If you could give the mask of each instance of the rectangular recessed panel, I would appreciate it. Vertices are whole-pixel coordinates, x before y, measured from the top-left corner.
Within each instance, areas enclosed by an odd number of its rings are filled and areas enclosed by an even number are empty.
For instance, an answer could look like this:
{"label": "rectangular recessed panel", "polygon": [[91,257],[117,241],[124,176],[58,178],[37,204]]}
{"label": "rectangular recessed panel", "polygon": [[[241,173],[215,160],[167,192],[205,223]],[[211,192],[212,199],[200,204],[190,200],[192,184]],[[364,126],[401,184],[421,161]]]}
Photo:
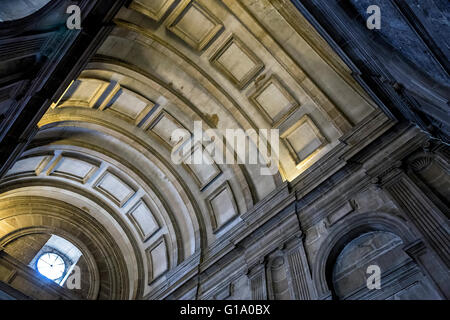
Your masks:
{"label": "rectangular recessed panel", "polygon": [[[154,133],[161,139],[165,142],[168,147],[171,148],[176,145],[180,141],[176,141],[171,137],[175,130],[180,129],[185,129],[175,118],[165,111],[163,110],[155,119],[150,126],[150,130]],[[186,130],[186,137],[189,137],[189,132]]]}
{"label": "rectangular recessed panel", "polygon": [[167,271],[169,267],[169,263],[167,254],[167,250],[164,239],[162,240],[155,246],[154,246],[147,251],[148,260],[149,264],[149,279],[150,281],[155,279],[162,275]]}
{"label": "rectangular recessed panel", "polygon": [[141,236],[143,241],[145,241],[159,229],[158,223],[156,221],[152,213],[146,204],[141,200],[130,212],[128,215],[131,220],[135,226],[138,230]]}
{"label": "rectangular recessed panel", "polygon": [[255,68],[255,62],[246,54],[233,42],[228,49],[224,51],[224,53],[217,60],[221,65],[231,73],[231,75],[235,77],[238,81],[242,81],[245,76],[249,73]]}
{"label": "rectangular recessed panel", "polygon": [[184,16],[180,20],[177,25],[177,28],[181,30],[186,34],[191,36],[194,41],[198,43],[215,27],[214,23],[207,17],[195,6],[191,6],[186,12]]}
{"label": "rectangular recessed panel", "polygon": [[255,93],[250,97],[250,101],[258,108],[272,126],[277,126],[289,117],[296,109],[299,105],[296,100],[275,76],[271,76],[261,87],[257,89]]}
{"label": "rectangular recessed panel", "polygon": [[126,201],[131,198],[131,196],[136,192],[130,187],[122,180],[115,175],[109,172],[106,172],[97,184],[96,187],[98,189],[106,195],[113,199],[119,207],[123,206]]}
{"label": "rectangular recessed panel", "polygon": [[209,164],[205,163],[203,164],[190,164],[189,166],[196,176],[199,181],[199,185],[202,189],[205,186],[215,178],[220,172],[218,168],[213,164]]}
{"label": "rectangular recessed panel", "polygon": [[308,116],[305,116],[301,119],[293,126],[280,136],[286,141],[291,152],[293,152],[298,161],[297,162],[301,161],[305,159],[313,153],[325,145],[326,139]]}
{"label": "rectangular recessed panel", "polygon": [[130,8],[139,12],[147,16],[156,21],[160,21],[163,16],[175,1],[176,0],[135,0],[130,4]]}
{"label": "rectangular recessed panel", "polygon": [[315,133],[315,131],[306,123],[304,123],[295,130],[292,134],[288,136],[288,140],[294,149],[299,155],[302,159],[306,157],[313,152],[322,145],[322,143]]}
{"label": "rectangular recessed panel", "polygon": [[16,162],[12,168],[8,171],[7,176],[21,174],[31,174],[36,175],[40,173],[48,159],[48,156],[35,156],[37,157],[32,157],[23,159]]}
{"label": "rectangular recessed panel", "polygon": [[183,0],[169,17],[167,23],[169,31],[170,30],[196,50],[202,50],[214,37],[223,27],[219,20],[210,12],[195,1]]}
{"label": "rectangular recessed panel", "polygon": [[231,36],[217,52],[211,57],[211,63],[229,79],[240,89],[244,88],[263,68],[264,66],[261,60],[253,53],[250,50],[244,43],[234,36]]}
{"label": "rectangular recessed panel", "polygon": [[111,103],[111,104],[107,110],[110,109],[123,115],[135,120],[147,109],[148,102],[138,97],[130,91],[125,89],[121,89]]}
{"label": "rectangular recessed panel", "polygon": [[82,182],[86,182],[89,178],[95,171],[98,167],[93,164],[89,163],[85,161],[73,158],[67,157],[62,157],[55,167],[51,170],[50,175],[62,176],[66,177]]}
{"label": "rectangular recessed panel", "polygon": [[216,231],[223,226],[232,219],[238,214],[236,205],[231,189],[227,183],[220,187],[210,196],[208,200],[213,214],[213,224],[215,231]]}
{"label": "rectangular recessed panel", "polygon": [[284,109],[290,105],[290,101],[286,98],[274,84],[270,84],[256,99],[258,102],[270,116],[273,119]]}
{"label": "rectangular recessed panel", "polygon": [[74,81],[63,97],[60,105],[61,107],[68,106],[93,107],[104,91],[108,86],[110,84],[99,80],[91,79],[82,79]]}
{"label": "rectangular recessed panel", "polygon": [[[195,176],[200,188],[204,187],[220,174],[220,170],[214,162],[210,155],[201,147],[196,147],[191,155],[190,163],[188,163],[189,168],[191,169]],[[195,158],[202,159],[201,163],[196,163]]]}

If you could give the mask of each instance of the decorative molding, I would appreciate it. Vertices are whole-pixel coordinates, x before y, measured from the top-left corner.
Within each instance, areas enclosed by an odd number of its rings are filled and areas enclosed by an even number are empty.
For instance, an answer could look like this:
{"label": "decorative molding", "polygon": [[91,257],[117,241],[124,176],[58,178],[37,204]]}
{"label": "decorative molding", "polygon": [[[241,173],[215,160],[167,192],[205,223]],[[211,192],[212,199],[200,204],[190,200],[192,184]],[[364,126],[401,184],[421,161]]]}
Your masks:
{"label": "decorative molding", "polygon": [[422,156],[416,157],[409,162],[409,166],[413,169],[414,172],[419,172],[424,170],[432,163],[433,159],[431,156],[428,156],[424,155]]}
{"label": "decorative molding", "polygon": [[351,202],[353,201],[346,201],[345,204],[340,207],[336,210],[330,214],[329,214],[325,220],[325,225],[328,229],[329,228],[335,223],[347,215],[355,210],[355,205]]}
{"label": "decorative molding", "polygon": [[401,171],[397,174],[396,178],[391,180],[385,187],[388,192],[396,203],[402,208],[405,214],[421,233],[428,243],[442,260],[446,268],[450,268],[450,241],[448,220],[445,216],[427,197],[414,183],[405,173]]}
{"label": "decorative molding", "polygon": [[228,283],[230,284],[225,285],[225,287],[221,288],[218,290],[216,292],[213,296],[214,300],[224,300],[233,296],[234,287],[233,283]]}
{"label": "decorative molding", "polygon": [[265,262],[259,264],[252,268],[248,276],[250,284],[250,288],[252,296],[252,300],[267,300],[267,286],[266,281]]}
{"label": "decorative molding", "polygon": [[312,280],[309,266],[308,261],[304,247],[302,236],[296,239],[296,244],[291,248],[286,250],[286,255],[288,263],[288,267],[290,274],[290,278],[295,297],[295,299],[302,300],[312,300],[314,297]]}

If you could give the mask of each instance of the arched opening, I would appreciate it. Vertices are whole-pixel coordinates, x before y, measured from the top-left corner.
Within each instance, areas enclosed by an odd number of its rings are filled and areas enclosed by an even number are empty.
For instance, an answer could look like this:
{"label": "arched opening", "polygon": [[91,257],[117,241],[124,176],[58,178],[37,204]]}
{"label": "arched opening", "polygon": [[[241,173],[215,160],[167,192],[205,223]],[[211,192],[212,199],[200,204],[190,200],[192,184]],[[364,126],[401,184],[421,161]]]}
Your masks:
{"label": "arched opening", "polygon": [[61,286],[65,285],[67,280],[72,273],[73,270],[80,270],[80,266],[77,266],[79,262],[83,265],[83,259],[80,261],[82,257],[82,252],[73,244],[69,241],[57,235],[51,235],[47,242],[46,242],[36,254],[29,264],[30,267],[39,272],[43,276],[53,281]]}
{"label": "arched opening", "polygon": [[331,277],[334,296],[340,300],[404,300],[427,299],[439,299],[439,295],[435,291],[428,280],[417,265],[403,250],[403,240],[393,233],[381,231],[371,231],[363,234],[355,238],[347,244],[339,254],[333,266]]}

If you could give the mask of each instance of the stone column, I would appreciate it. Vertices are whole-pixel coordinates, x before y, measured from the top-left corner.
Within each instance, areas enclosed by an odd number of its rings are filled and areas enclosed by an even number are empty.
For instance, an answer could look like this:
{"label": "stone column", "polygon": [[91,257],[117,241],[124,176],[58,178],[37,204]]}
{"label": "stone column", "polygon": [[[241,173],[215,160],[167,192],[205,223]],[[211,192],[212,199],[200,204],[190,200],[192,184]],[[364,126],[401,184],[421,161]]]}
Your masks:
{"label": "stone column", "polygon": [[313,287],[313,284],[309,266],[304,247],[303,240],[303,235],[301,236],[297,236],[292,240],[286,244],[286,248],[284,249],[288,262],[288,269],[289,267],[291,285],[293,289],[296,300],[310,300],[315,299],[315,291]]}

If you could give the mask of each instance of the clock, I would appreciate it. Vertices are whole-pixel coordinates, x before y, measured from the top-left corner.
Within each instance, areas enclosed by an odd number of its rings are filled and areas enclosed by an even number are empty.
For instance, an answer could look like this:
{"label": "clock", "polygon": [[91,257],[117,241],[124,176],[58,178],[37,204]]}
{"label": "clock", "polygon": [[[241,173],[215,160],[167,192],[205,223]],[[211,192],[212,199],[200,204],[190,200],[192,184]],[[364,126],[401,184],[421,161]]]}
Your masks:
{"label": "clock", "polygon": [[64,275],[66,268],[65,263],[61,256],[55,253],[43,253],[39,258],[37,262],[37,268],[38,272],[47,278],[51,280],[56,280],[60,278]]}

